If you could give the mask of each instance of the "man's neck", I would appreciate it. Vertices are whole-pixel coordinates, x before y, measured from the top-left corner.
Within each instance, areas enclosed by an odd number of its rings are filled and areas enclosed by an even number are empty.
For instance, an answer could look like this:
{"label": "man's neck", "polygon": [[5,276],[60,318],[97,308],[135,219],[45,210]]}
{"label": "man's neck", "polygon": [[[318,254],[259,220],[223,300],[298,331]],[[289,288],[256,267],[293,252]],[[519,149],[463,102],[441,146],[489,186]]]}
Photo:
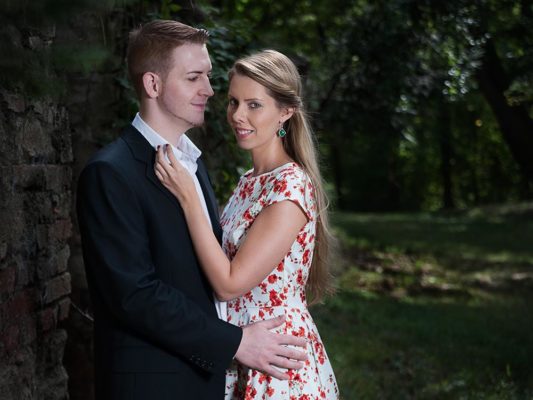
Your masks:
{"label": "man's neck", "polygon": [[182,135],[185,133],[186,129],[181,128],[168,123],[168,119],[156,112],[152,112],[147,109],[140,108],[139,114],[143,121],[160,136],[174,146],[177,147],[177,146]]}

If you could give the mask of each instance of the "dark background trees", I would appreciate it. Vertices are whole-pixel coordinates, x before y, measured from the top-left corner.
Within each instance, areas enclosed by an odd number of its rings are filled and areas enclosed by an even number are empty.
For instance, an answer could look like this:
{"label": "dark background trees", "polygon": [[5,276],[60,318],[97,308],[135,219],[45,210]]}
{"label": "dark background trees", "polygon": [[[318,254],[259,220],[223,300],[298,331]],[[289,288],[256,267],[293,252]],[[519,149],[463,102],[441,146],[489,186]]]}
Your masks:
{"label": "dark background trees", "polygon": [[[519,0],[490,0],[437,2],[418,0],[367,1],[361,0],[251,2],[243,0],[196,1],[117,0],[67,3],[49,0],[38,4],[7,2],[9,11],[30,29],[43,14],[44,20],[70,28],[71,34],[59,38],[43,57],[47,67],[63,71],[63,80],[52,82],[41,78],[46,68],[23,54],[3,59],[4,79],[17,77],[32,91],[51,91],[63,96],[68,104],[71,91],[80,80],[113,73],[112,86],[107,88],[113,100],[111,109],[90,109],[101,122],[95,142],[96,148],[116,135],[118,127],[128,122],[135,108],[135,100],[125,75],[124,54],[128,29],[152,18],[174,18],[212,30],[210,50],[215,68],[213,82],[217,95],[211,103],[207,125],[197,136],[211,168],[220,198],[224,201],[240,171],[247,163],[246,156],[237,150],[225,122],[226,71],[236,57],[263,48],[272,47],[287,53],[298,65],[304,77],[306,105],[313,118],[332,195],[338,208],[348,210],[430,210],[462,208],[489,203],[527,200],[533,196],[533,123],[532,116],[533,12],[530,2]],[[87,32],[75,31],[81,15],[91,15],[97,26]],[[58,36],[66,30],[58,27]]]}
{"label": "dark background trees", "polygon": [[[46,24],[56,27],[60,36],[66,26],[73,33],[81,15],[92,15],[99,26],[91,31],[63,37],[42,54],[42,60],[28,59],[24,52],[2,59],[4,83],[21,82],[33,93],[47,91],[68,97],[76,80],[106,73],[114,73],[112,90],[119,93],[114,104],[115,115],[102,122],[98,142],[105,142],[116,134],[116,127],[128,122],[134,107],[134,99],[125,76],[124,55],[127,33],[132,27],[155,17],[174,18],[209,28],[212,33],[210,48],[215,70],[213,82],[218,95],[212,102],[208,122],[200,137],[221,197],[226,196],[247,158],[236,150],[224,120],[226,71],[236,57],[266,47],[276,48],[289,54],[300,67],[305,79],[307,106],[313,118],[333,196],[339,208],[349,210],[388,210],[457,208],[495,202],[524,200],[532,197],[533,165],[532,75],[533,53],[533,13],[530,2],[519,0],[491,0],[436,2],[418,0],[377,2],[362,0],[249,2],[244,0],[192,1],[119,0],[65,3],[57,0],[42,2],[8,2],[5,10],[29,29]],[[63,80],[42,79],[48,67],[63,71]],[[4,41],[4,54],[10,52]]]}
{"label": "dark background trees", "polygon": [[[219,98],[224,98],[224,70],[236,55],[272,46],[292,56],[305,78],[307,107],[313,117],[332,194],[338,208],[346,210],[430,210],[463,208],[490,203],[527,200],[532,196],[531,152],[533,148],[531,71],[533,30],[531,4],[523,1],[389,1],[385,2],[351,1],[248,2],[232,1],[198,2],[198,7],[204,11],[199,22],[216,30],[211,47],[216,69],[220,71]],[[223,103],[209,118],[218,124],[212,131],[223,137],[227,148],[232,148],[224,123]],[[236,174],[233,166],[218,162],[219,167],[229,166],[228,174]]]}

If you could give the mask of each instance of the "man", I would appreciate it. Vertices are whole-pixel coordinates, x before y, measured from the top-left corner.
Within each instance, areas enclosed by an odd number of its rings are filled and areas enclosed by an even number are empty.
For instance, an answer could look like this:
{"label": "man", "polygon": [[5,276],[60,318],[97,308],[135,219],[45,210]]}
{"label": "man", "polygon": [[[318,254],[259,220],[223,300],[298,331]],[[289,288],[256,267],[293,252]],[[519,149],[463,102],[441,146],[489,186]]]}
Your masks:
{"label": "man", "polygon": [[88,282],[93,303],[95,322],[95,379],[97,399],[195,399],[218,399],[224,396],[224,371],[232,359],[281,379],[288,377],[275,367],[299,369],[306,355],[285,345],[305,346],[305,339],[275,334],[269,331],[285,322],[280,318],[239,328],[217,318],[211,289],[198,264],[180,205],[154,175],[155,147],[169,143],[176,157],[192,174],[215,233],[221,235],[215,199],[204,165],[198,157],[200,152],[184,134],[188,129],[203,124],[206,102],[213,93],[209,80],[211,65],[206,46],[207,32],[172,21],[152,21],[131,33],[128,51],[128,68],[140,102],[140,111],[121,137],[97,153],[82,171],[78,188],[78,215]]}

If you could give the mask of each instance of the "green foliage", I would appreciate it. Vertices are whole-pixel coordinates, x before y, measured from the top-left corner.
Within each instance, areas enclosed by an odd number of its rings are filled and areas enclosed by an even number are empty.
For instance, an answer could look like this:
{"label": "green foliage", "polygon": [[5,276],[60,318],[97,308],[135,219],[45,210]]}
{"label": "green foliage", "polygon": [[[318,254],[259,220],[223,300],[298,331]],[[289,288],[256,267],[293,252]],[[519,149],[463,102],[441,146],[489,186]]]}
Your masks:
{"label": "green foliage", "polygon": [[[513,79],[507,94],[509,100],[531,108],[531,67],[533,60],[531,52],[531,7],[524,2],[505,0],[470,2],[463,1],[443,2],[392,1],[379,3],[364,1],[335,1],[261,2],[233,1],[220,2],[219,22],[246,20],[252,34],[251,44],[254,48],[277,47],[305,65],[307,103],[314,117],[330,179],[335,184],[338,207],[365,210],[402,209],[421,209],[432,210],[451,206],[459,207],[529,198],[530,191],[503,139],[498,124],[480,94],[475,77],[484,51],[483,46],[489,36],[496,40]],[[445,191],[449,192],[450,204],[446,203]],[[444,162],[450,166],[444,177]],[[451,181],[446,189],[444,179]],[[441,109],[450,109],[447,115]]]}
{"label": "green foliage", "polygon": [[164,19],[171,19],[173,14],[177,13],[181,10],[181,6],[177,4],[174,4],[172,0],[162,0],[161,5],[161,9],[160,13],[159,18]]}

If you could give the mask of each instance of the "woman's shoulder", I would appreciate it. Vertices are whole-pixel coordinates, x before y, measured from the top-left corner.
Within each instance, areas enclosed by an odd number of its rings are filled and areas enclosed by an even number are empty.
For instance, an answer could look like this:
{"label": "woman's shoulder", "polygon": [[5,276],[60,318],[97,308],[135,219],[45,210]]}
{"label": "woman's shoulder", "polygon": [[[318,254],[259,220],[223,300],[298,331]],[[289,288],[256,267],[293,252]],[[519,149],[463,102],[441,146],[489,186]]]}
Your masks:
{"label": "woman's shoulder", "polygon": [[277,181],[287,181],[294,182],[295,184],[299,183],[303,185],[310,183],[310,180],[308,175],[301,165],[295,162],[291,162],[282,166],[275,176],[274,179]]}
{"label": "woman's shoulder", "polygon": [[301,181],[308,180],[308,176],[302,167],[294,161],[291,161],[275,168],[272,170],[259,175],[254,175],[254,169],[252,168],[241,175],[240,181],[251,181],[258,182],[262,185],[269,183],[272,183],[285,180],[299,180]]}
{"label": "woman's shoulder", "polygon": [[302,166],[294,162],[285,165],[278,171],[272,184],[272,189],[268,197],[268,202],[273,203],[288,200],[292,201],[298,204],[310,220],[314,219],[314,187],[309,176]]}

